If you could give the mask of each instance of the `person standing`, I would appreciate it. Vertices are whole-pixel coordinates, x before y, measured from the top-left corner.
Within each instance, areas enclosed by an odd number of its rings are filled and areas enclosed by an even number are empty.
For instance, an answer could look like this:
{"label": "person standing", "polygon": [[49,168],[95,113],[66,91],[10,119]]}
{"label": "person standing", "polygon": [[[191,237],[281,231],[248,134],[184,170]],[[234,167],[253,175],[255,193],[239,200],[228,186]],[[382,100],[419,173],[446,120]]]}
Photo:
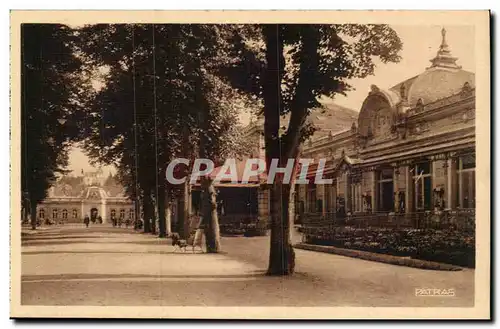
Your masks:
{"label": "person standing", "polygon": [[86,215],[84,219],[84,222],[87,228],[89,227],[90,220],[88,215]]}

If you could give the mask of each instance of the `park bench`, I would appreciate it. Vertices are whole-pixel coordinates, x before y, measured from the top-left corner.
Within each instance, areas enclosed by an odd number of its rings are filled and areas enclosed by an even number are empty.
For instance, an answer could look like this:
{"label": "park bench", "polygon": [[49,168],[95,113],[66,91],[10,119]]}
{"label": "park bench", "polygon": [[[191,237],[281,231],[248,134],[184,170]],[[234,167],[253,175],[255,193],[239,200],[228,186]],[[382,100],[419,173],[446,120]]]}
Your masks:
{"label": "park bench", "polygon": [[174,253],[177,249],[186,251],[187,247],[191,247],[194,254],[197,246],[203,253],[202,241],[203,235],[203,229],[198,228],[198,229],[191,231],[190,236],[185,240],[180,238],[179,233],[173,233],[171,237],[172,237],[172,246],[174,246]]}

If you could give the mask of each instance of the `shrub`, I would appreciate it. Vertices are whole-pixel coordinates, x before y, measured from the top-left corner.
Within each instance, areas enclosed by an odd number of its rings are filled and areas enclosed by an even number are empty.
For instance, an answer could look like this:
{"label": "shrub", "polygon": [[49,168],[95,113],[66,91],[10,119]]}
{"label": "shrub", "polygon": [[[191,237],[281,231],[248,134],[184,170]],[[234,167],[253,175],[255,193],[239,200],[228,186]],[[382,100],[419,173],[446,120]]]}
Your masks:
{"label": "shrub", "polygon": [[469,232],[448,229],[444,230],[431,229],[385,228],[356,228],[345,226],[343,227],[305,229],[305,239],[306,243],[340,247],[401,256],[408,256],[418,259],[448,263],[461,266],[475,267],[475,239],[473,234]]}

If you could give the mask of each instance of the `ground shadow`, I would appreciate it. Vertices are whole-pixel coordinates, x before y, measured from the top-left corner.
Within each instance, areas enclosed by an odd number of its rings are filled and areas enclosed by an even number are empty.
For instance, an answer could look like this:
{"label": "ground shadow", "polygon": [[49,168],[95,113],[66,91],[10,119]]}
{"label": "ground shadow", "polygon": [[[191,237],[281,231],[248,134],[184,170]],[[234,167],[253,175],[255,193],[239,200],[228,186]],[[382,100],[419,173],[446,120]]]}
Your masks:
{"label": "ground shadow", "polygon": [[223,253],[210,253],[202,252],[198,249],[194,253],[190,250],[185,251],[122,251],[107,250],[93,251],[92,250],[86,251],[76,251],[72,250],[64,251],[30,251],[22,252],[22,255],[31,255],[54,254],[132,254],[165,255],[174,255],[180,256],[187,255],[191,256],[202,255],[220,255]]}
{"label": "ground shadow", "polygon": [[231,279],[250,278],[265,277],[265,272],[259,272],[256,273],[252,271],[251,273],[237,274],[212,274],[180,275],[166,275],[162,274],[158,275],[144,274],[90,274],[90,273],[74,274],[41,275],[25,275],[21,276],[21,281],[26,282],[33,281],[76,280],[103,279],[139,279],[143,278],[146,279],[150,278],[161,279],[205,279],[203,278],[212,279]]}
{"label": "ground shadow", "polygon": [[24,241],[48,240],[61,240],[82,239],[95,238],[104,238],[104,236],[100,235],[92,235],[88,234],[90,235],[77,235],[73,236],[61,235],[53,235],[47,236],[37,235],[28,237],[21,239]]}

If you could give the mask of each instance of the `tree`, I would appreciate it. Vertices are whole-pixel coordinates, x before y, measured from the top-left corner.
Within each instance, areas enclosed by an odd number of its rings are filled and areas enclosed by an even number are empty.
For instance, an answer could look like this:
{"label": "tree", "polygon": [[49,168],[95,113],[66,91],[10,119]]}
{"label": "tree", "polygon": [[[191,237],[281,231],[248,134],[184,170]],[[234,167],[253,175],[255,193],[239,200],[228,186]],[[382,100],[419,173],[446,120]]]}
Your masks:
{"label": "tree", "polygon": [[[108,164],[113,163],[121,169],[122,182],[130,184],[135,180],[140,186],[126,189],[141,199],[144,211],[146,232],[150,226],[150,204],[154,201],[159,219],[159,236],[165,236],[167,229],[165,207],[167,212],[174,189],[166,183],[166,167],[170,161],[179,156],[191,158],[199,148],[200,137],[210,135],[199,131],[217,131],[210,126],[211,120],[200,129],[198,117],[202,108],[213,103],[205,93],[208,89],[204,81],[207,75],[205,71],[217,54],[217,37],[214,26],[196,25],[98,25],[85,27],[82,31],[82,52],[86,55],[93,67],[105,66],[109,68],[103,88],[97,92],[91,103],[88,115],[91,122],[87,133],[86,148],[92,158]],[[188,236],[188,208],[189,187],[186,183],[181,190],[182,199],[180,232],[183,237]]]}
{"label": "tree", "polygon": [[[199,109],[199,156],[203,159],[210,159],[217,166],[222,166],[226,158],[246,155],[250,147],[241,134],[242,128],[239,124],[238,116],[240,109],[237,102],[238,99],[250,102],[239,95],[231,88],[216,77],[209,75],[204,75],[200,81],[200,88],[205,89],[198,94],[203,96]],[[202,208],[203,222],[206,234],[206,244],[207,252],[218,253],[221,249],[218,214],[217,209],[216,191],[213,178],[208,175],[200,178],[202,190]]]}
{"label": "tree", "polygon": [[154,231],[155,214],[152,194],[155,190],[156,169],[152,170],[151,165],[156,163],[157,155],[155,146],[156,140],[155,136],[154,95],[154,77],[152,73],[153,58],[151,52],[152,41],[150,32],[145,25],[119,25],[101,24],[83,27],[80,31],[80,48],[91,71],[104,71],[101,89],[96,91],[87,108],[86,117],[87,121],[84,148],[92,159],[102,163],[115,165],[118,169],[120,182],[125,185],[126,194],[136,202],[136,217],[139,217],[139,201],[141,204],[144,217],[144,233]]}
{"label": "tree", "polygon": [[[354,78],[363,78],[373,73],[375,66],[374,58],[379,58],[383,63],[399,61],[398,53],[403,45],[393,29],[386,25],[281,25],[273,24],[232,28],[227,34],[231,61],[219,71],[233,86],[257,97],[263,101],[264,131],[267,169],[273,159],[278,159],[279,167],[285,167],[289,159],[297,159],[300,155],[300,146],[310,132],[306,123],[306,119],[310,112],[322,106],[318,99],[322,96],[333,97],[337,94],[344,94],[351,89],[348,80]],[[270,187],[271,201],[271,237],[270,254],[268,275],[288,275],[294,272],[295,256],[290,240],[290,222],[289,207],[295,175],[290,184],[285,184],[280,175]],[[284,133],[280,134],[281,118],[285,113],[291,117]]]}
{"label": "tree", "polygon": [[79,127],[73,124],[78,113],[84,95],[89,86],[88,76],[82,70],[82,62],[74,53],[75,35],[69,27],[58,24],[22,24],[21,29],[21,119],[22,125],[21,148],[21,182],[25,204],[29,203],[32,229],[36,229],[36,207],[47,195],[47,190],[55,182],[57,174],[64,173],[68,162],[69,143],[77,138]]}
{"label": "tree", "polygon": [[[185,36],[187,45],[183,49],[183,56],[190,59],[182,66],[186,76],[185,80],[192,92],[188,98],[192,103],[187,102],[186,107],[194,109],[195,120],[191,135],[195,146],[191,151],[202,159],[209,159],[217,166],[221,166],[227,157],[234,157],[238,155],[244,155],[248,149],[247,144],[242,137],[238,115],[244,105],[251,103],[249,99],[234,89],[215,75],[219,67],[226,59],[225,45],[223,36],[225,28],[214,25],[195,25],[190,27],[192,33]],[[206,247],[208,252],[217,254],[221,249],[219,226],[216,198],[217,194],[213,178],[209,175],[204,175],[199,180],[202,192],[202,215],[206,238]]]}

